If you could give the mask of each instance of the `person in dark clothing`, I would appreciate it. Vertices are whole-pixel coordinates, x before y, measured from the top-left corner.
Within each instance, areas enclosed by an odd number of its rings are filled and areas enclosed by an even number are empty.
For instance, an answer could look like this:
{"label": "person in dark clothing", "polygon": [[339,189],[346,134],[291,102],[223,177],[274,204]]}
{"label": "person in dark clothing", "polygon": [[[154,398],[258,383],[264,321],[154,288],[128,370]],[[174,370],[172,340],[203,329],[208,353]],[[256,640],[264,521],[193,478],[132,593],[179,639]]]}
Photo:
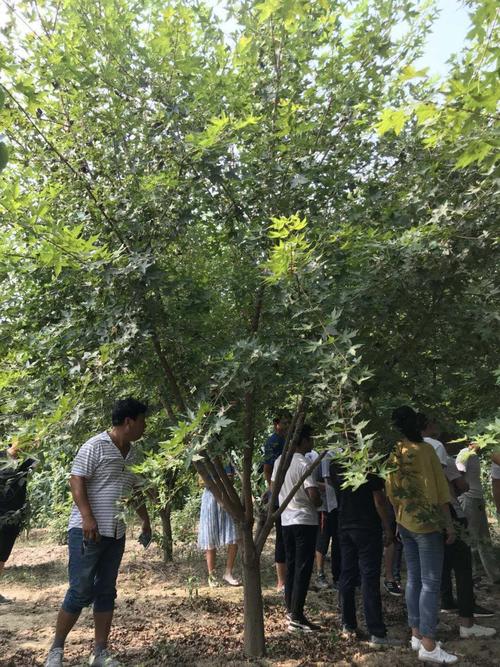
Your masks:
{"label": "person in dark clothing", "polygon": [[[27,490],[27,476],[35,464],[35,459],[28,458],[20,463],[18,459],[19,455],[17,445],[13,444],[10,448],[0,453],[0,575],[2,574],[5,564],[10,556],[16,539],[21,531],[26,512]],[[9,599],[0,594],[0,604],[10,603]]]}
{"label": "person in dark clothing", "polygon": [[380,588],[380,581],[383,544],[387,545],[392,543],[395,537],[389,521],[383,480],[373,474],[368,474],[366,482],[356,489],[350,487],[342,488],[343,482],[342,474],[340,478],[341,486],[339,496],[339,538],[341,553],[341,572],[339,586],[344,634],[349,635],[356,635],[357,627],[355,596],[355,589],[360,575],[366,624],[370,635],[370,646],[399,646],[401,642],[388,638],[383,618]]}
{"label": "person in dark clothing", "polygon": [[[270,496],[271,482],[271,478],[275,461],[281,456],[285,443],[288,430],[291,420],[291,416],[288,411],[283,410],[273,419],[274,432],[267,438],[264,448],[263,473],[267,487],[265,495],[266,503]],[[285,590],[286,566],[285,550],[282,531],[281,516],[275,522],[276,539],[275,542],[275,560],[277,576],[277,589],[280,593]]]}

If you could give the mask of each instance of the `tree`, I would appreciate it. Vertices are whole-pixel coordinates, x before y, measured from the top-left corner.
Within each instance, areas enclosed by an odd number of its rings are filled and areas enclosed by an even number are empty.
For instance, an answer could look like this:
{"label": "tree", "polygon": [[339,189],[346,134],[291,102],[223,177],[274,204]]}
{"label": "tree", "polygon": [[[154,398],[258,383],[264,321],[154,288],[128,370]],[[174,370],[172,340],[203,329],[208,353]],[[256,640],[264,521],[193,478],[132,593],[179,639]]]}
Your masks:
{"label": "tree", "polygon": [[[496,335],[491,326],[495,304],[492,203],[493,175],[471,162],[453,170],[458,155],[450,155],[445,113],[454,103],[445,100],[442,114],[435,84],[414,69],[434,13],[407,0],[363,2],[280,0],[230,2],[227,10],[233,27],[224,31],[211,9],[199,3],[120,0],[16,3],[2,37],[0,86],[6,98],[0,117],[9,146],[9,162],[3,174],[0,270],[5,288],[2,298],[2,420],[5,439],[15,433],[28,444],[38,437],[41,451],[64,460],[105,415],[114,395],[144,393],[156,408],[142,470],[153,480],[168,544],[170,491],[182,484],[183,461],[192,462],[241,527],[244,542],[245,648],[249,655],[262,655],[264,644],[259,558],[273,519],[270,509],[263,527],[254,534],[258,446],[271,406],[296,406],[296,426],[309,414],[325,444],[343,440],[352,484],[360,484],[368,467],[380,467],[375,451],[386,444],[386,409],[404,396],[423,404],[445,407],[453,418],[477,419],[494,405]],[[229,448],[242,460],[242,499],[220,468]],[[442,134],[434,146],[421,146],[431,125],[418,119],[431,99]],[[491,62],[476,55],[477,44],[470,55],[480,67]],[[486,133],[492,122],[478,109]]]}

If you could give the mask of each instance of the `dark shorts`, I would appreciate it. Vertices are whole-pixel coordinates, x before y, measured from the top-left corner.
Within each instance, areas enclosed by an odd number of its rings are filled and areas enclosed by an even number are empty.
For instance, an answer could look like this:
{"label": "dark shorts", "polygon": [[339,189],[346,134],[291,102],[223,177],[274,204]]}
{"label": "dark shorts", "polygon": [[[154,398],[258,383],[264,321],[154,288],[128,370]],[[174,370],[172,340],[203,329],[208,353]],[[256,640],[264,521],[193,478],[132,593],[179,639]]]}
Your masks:
{"label": "dark shorts", "polygon": [[63,609],[69,613],[74,614],[78,613],[85,607],[93,603],[94,612],[107,612],[113,610],[116,596],[116,581],[124,550],[125,542],[125,536],[119,539],[102,536],[98,542],[88,542],[83,540],[83,531],[79,528],[71,528],[68,533],[69,562],[68,566],[69,580],[69,587],[62,605]]}
{"label": "dark shorts", "polygon": [[6,562],[11,554],[14,543],[21,531],[21,527],[16,524],[14,525],[6,525],[0,526],[0,562]]}
{"label": "dark shorts", "polygon": [[330,541],[336,539],[338,527],[338,510],[335,509],[330,512],[319,512],[319,525],[316,542],[316,551],[325,556],[328,552]]}

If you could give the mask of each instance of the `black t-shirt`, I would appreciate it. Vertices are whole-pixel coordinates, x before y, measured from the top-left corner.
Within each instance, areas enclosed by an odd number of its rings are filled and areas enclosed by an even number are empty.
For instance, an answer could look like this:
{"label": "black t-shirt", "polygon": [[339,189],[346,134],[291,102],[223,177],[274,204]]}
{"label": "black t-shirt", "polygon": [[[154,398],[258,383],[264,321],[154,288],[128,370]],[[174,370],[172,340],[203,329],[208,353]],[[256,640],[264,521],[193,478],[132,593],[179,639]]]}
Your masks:
{"label": "black t-shirt", "polygon": [[15,465],[8,459],[7,452],[0,452],[0,515],[4,515],[10,512],[21,510],[24,506],[26,502],[27,484],[27,476],[31,468],[36,462],[32,459],[25,459],[22,463]]}
{"label": "black t-shirt", "polygon": [[373,498],[373,491],[383,490],[384,486],[384,481],[379,477],[373,474],[368,474],[366,482],[355,490],[351,488],[341,489],[339,495],[339,528],[357,528],[381,530],[382,529],[380,517],[377,512]]}

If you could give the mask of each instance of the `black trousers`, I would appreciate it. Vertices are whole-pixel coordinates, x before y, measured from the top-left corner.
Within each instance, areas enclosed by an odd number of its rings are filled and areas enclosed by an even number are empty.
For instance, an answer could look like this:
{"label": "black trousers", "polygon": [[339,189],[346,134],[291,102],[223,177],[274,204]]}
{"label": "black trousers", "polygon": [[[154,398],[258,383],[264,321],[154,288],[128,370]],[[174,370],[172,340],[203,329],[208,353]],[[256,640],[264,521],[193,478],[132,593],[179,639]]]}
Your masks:
{"label": "black trousers", "polygon": [[293,620],[300,620],[304,617],[303,611],[307,594],[314,562],[317,527],[316,525],[300,525],[282,526],[286,558],[286,569],[285,596],[287,609],[291,614]]}
{"label": "black trousers", "polygon": [[340,547],[338,539],[338,510],[335,509],[329,512],[319,512],[320,521],[316,543],[316,550],[324,556],[328,553],[329,544],[331,540],[331,564],[332,578],[335,583],[339,581],[341,569],[341,556]]}
{"label": "black trousers", "polygon": [[339,528],[342,567],[339,585],[339,589],[341,600],[343,625],[352,630],[357,628],[355,597],[355,588],[360,574],[361,581],[365,620],[369,633],[378,637],[386,637],[386,627],[383,621],[380,583],[381,565],[383,550],[382,534],[381,530],[372,530],[364,528]]}
{"label": "black trousers", "polygon": [[282,529],[281,516],[276,519],[275,524],[276,537],[275,544],[275,563],[286,563],[285,548]]}
{"label": "black trousers", "polygon": [[442,579],[441,584],[441,598],[443,606],[448,607],[452,606],[453,602],[452,581],[452,571],[455,575],[458,608],[458,616],[465,618],[473,618],[475,601],[474,596],[472,574],[472,556],[470,547],[458,535],[455,541],[452,545],[445,545]]}

